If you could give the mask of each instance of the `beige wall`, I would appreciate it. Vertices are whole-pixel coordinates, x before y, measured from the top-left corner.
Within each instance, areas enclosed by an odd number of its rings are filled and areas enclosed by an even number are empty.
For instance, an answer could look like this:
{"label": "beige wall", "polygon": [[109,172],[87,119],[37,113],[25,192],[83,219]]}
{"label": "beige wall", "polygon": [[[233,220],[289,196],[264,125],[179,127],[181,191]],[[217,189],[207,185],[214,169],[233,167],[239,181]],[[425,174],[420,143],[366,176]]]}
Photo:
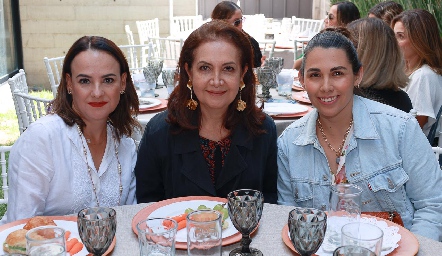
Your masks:
{"label": "beige wall", "polygon": [[[50,89],[49,82],[43,60],[44,57],[53,57],[64,56],[74,41],[85,35],[96,35],[103,36],[114,41],[117,45],[128,44],[123,25],[130,25],[135,37],[135,42],[139,41],[135,21],[148,19],[159,18],[160,36],[169,36],[169,0],[20,0],[20,8],[24,64],[24,68],[27,75],[27,81],[30,86],[38,85]],[[186,15],[196,15],[197,9],[197,0],[170,0],[173,5],[173,12],[175,16]]]}

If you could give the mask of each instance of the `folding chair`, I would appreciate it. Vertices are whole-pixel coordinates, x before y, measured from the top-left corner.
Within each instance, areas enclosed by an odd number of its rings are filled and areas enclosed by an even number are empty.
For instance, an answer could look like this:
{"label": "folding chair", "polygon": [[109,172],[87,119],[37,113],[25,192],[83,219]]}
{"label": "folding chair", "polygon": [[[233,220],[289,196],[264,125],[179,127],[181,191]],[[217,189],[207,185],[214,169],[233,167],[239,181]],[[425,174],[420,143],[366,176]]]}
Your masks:
{"label": "folding chair", "polygon": [[2,184],[3,198],[0,198],[0,204],[7,204],[8,202],[8,191],[9,187],[8,186],[7,171],[8,167],[7,169],[6,153],[10,151],[12,147],[13,146],[0,146],[0,162],[1,170]]}
{"label": "folding chair", "polygon": [[158,17],[154,19],[141,21],[136,21],[140,43],[141,45],[143,44],[147,44],[149,40],[150,37],[159,37],[159,24]]}
{"label": "folding chair", "polygon": [[61,57],[50,58],[44,57],[44,61],[51,88],[54,98],[56,97],[58,87],[60,83],[63,65],[64,60],[65,56],[59,56]]}

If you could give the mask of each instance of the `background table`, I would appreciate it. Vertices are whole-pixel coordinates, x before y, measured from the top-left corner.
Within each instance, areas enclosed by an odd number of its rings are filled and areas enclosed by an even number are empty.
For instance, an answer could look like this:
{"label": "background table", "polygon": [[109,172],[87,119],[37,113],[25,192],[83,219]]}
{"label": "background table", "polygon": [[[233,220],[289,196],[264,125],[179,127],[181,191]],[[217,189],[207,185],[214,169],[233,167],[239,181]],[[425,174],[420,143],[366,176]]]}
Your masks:
{"label": "background table", "polygon": [[[281,233],[282,229],[287,222],[288,214],[294,207],[288,206],[269,204],[265,204],[263,210],[263,214],[261,219],[259,228],[252,238],[251,246],[260,249],[265,256],[282,255],[295,255],[284,243],[281,237]],[[113,256],[126,255],[139,255],[138,239],[132,230],[132,219],[137,212],[150,204],[139,204],[134,205],[114,207],[117,213],[117,222],[116,245],[111,255]],[[420,245],[418,256],[429,256],[440,255],[442,251],[442,243],[431,239],[416,235]],[[222,248],[222,255],[228,255],[231,250],[240,246],[239,242]],[[187,250],[176,250],[176,255],[187,255]]]}

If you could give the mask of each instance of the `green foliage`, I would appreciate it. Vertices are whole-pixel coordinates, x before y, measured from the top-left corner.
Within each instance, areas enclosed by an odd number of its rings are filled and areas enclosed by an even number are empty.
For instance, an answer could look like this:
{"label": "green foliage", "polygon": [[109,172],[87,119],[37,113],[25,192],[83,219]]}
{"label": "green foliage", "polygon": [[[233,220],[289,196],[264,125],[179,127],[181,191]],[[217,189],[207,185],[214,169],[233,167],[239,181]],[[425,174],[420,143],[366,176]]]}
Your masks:
{"label": "green foliage", "polygon": [[[427,10],[434,15],[437,21],[439,26],[439,30],[442,34],[442,0],[394,0],[403,6],[404,10],[415,9],[423,9]],[[354,3],[358,8],[361,14],[361,17],[367,17],[369,9],[378,3],[385,1],[386,0],[347,0]],[[331,5],[342,0],[330,0]]]}

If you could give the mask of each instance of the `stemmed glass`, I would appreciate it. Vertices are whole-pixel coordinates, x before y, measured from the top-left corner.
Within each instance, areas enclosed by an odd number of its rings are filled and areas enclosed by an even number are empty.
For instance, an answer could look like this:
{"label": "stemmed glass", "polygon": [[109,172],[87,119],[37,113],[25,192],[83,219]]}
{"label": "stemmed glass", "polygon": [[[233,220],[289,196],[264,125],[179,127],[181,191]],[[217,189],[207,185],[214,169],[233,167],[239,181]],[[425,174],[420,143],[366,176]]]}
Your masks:
{"label": "stemmed glass", "polygon": [[163,87],[159,85],[158,84],[158,78],[162,71],[164,60],[162,59],[150,59],[149,61],[148,59],[147,65],[152,67],[154,72],[155,77],[156,87],[155,89],[159,89]]}
{"label": "stemmed glass", "polygon": [[115,235],[117,222],[116,217],[116,212],[113,208],[97,207],[95,208],[88,208],[81,210],[78,214],[77,221],[79,234],[82,241],[88,251],[94,255],[101,256],[107,251],[113,240]]}
{"label": "stemmed glass", "polygon": [[327,215],[322,211],[317,209],[296,207],[289,213],[288,222],[288,226],[290,235],[290,239],[294,247],[301,256],[309,256],[314,254],[318,250],[322,243],[324,239],[327,226]]}
{"label": "stemmed glass", "polygon": [[267,67],[260,67],[262,68],[257,68],[257,73],[258,79],[260,83],[262,86],[262,94],[257,95],[257,97],[267,99],[271,98],[270,91],[269,91],[273,84],[274,79],[276,82],[276,76],[273,70]]}
{"label": "stemmed glass", "polygon": [[274,57],[270,58],[266,61],[265,66],[271,69],[275,74],[275,78],[272,82],[272,87],[275,88],[277,87],[276,75],[280,73],[283,67],[284,59],[281,57]]}
{"label": "stemmed glass", "polygon": [[228,209],[230,218],[235,228],[242,234],[241,247],[231,251],[229,255],[233,256],[250,255],[262,256],[263,255],[261,251],[257,249],[249,247],[252,240],[250,237],[251,232],[256,228],[260,220],[263,208],[264,199],[263,195],[260,191],[248,189],[242,189],[230,192],[227,196],[228,202]]}

